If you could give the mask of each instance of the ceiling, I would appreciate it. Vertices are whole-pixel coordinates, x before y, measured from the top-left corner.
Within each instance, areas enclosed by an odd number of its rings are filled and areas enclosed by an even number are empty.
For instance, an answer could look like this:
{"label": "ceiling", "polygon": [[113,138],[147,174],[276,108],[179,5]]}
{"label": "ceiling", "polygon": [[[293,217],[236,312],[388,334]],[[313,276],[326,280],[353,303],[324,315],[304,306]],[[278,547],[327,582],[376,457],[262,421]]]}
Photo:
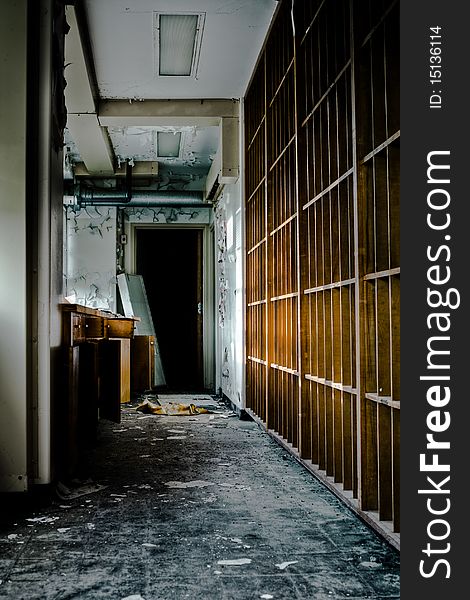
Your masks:
{"label": "ceiling", "polygon": [[[99,92],[102,98],[166,99],[171,98],[238,98],[242,96],[255,63],[277,2],[268,0],[84,0]],[[200,53],[199,66],[196,78],[178,77],[169,78],[156,76],[155,59],[156,53],[153,17],[155,13],[186,13],[205,12],[205,22]]]}
{"label": "ceiling", "polygon": [[[66,99],[68,118],[65,142],[69,175],[76,163],[83,162],[89,174],[96,176],[109,176],[125,160],[158,163],[157,187],[168,189],[172,187],[203,190],[207,174],[223,144],[233,146],[223,153],[233,161],[235,121],[239,118],[237,102],[233,107],[213,99],[235,100],[243,96],[277,5],[275,0],[82,0],[75,9],[67,6],[67,17],[71,30],[66,39]],[[158,17],[159,13],[178,14],[200,13],[203,22],[196,72],[189,76],[158,76]],[[157,155],[156,137],[158,131],[181,132],[181,147],[178,158],[162,158]],[[224,137],[223,131],[232,132]]]}

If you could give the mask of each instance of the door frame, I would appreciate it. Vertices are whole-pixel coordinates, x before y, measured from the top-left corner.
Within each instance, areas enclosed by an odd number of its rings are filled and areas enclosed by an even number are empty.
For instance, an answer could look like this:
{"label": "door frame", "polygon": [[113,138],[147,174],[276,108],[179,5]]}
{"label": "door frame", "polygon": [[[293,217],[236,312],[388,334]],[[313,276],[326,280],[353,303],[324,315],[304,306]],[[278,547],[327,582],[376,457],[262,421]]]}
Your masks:
{"label": "door frame", "polygon": [[125,222],[125,231],[127,238],[124,256],[124,265],[126,273],[136,274],[137,240],[137,231],[145,229],[194,230],[202,230],[202,270],[203,280],[202,284],[203,306],[203,334],[202,338],[203,358],[203,384],[205,389],[215,392],[215,315],[214,288],[215,284],[214,277],[214,233],[213,226],[209,224],[173,224],[133,223]]}

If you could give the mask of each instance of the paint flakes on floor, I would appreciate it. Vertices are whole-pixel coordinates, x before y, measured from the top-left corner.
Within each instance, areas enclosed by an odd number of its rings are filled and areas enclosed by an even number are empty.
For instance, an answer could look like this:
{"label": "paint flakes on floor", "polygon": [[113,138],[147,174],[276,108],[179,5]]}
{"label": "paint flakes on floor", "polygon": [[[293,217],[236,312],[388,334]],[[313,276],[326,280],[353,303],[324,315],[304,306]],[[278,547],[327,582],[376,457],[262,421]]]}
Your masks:
{"label": "paint flakes on floor", "polygon": [[381,563],[375,561],[369,560],[371,561],[364,561],[360,563],[359,564],[360,567],[372,568],[376,568],[381,567]]}
{"label": "paint flakes on floor", "polygon": [[253,561],[252,560],[247,558],[240,558],[238,559],[225,559],[217,561],[217,564],[223,566],[240,566],[244,565],[249,564]]}
{"label": "paint flakes on floor", "polygon": [[176,489],[195,488],[201,488],[216,485],[212,482],[200,480],[194,480],[186,482],[178,481],[171,481],[163,483],[168,487]]}
{"label": "paint flakes on floor", "polygon": [[52,523],[60,518],[57,516],[52,517],[42,516],[43,517],[27,518],[26,521],[36,523],[43,524],[47,524]]}
{"label": "paint flakes on floor", "polygon": [[[336,498],[251,421],[220,417],[219,411],[229,418],[231,411],[206,396],[163,397],[162,402],[172,401],[210,407],[216,414],[150,416],[144,420],[133,404],[122,409],[122,426],[100,420],[96,445],[87,457],[83,478],[65,486],[75,497],[53,498],[23,510],[2,511],[3,525],[0,538],[0,598],[107,600],[231,600],[347,599],[399,598],[399,554],[365,525]],[[86,489],[93,490],[92,500],[79,497]],[[186,437],[178,444],[164,439]]]}
{"label": "paint flakes on floor", "polygon": [[293,561],[287,561],[274,565],[277,567],[281,570],[285,570],[290,565],[298,563],[297,559]]}

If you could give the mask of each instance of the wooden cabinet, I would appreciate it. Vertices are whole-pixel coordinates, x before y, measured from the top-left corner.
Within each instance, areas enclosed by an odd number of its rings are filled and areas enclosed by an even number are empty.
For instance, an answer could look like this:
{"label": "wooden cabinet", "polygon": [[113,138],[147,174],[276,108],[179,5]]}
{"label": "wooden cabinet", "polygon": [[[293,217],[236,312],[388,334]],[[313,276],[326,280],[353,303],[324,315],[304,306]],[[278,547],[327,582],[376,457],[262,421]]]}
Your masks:
{"label": "wooden cabinet", "polygon": [[82,455],[94,440],[99,417],[120,423],[121,404],[130,401],[130,345],[136,319],[123,317],[106,312],[74,304],[63,304],[62,309],[62,341],[64,361],[63,382],[63,392],[60,403],[56,408],[57,469],[59,477],[65,479],[77,476]]}
{"label": "wooden cabinet", "polygon": [[106,319],[107,338],[132,338],[134,334],[135,319],[129,318],[123,318],[121,318]]}
{"label": "wooden cabinet", "polygon": [[138,335],[131,340],[131,390],[137,392],[141,392],[152,389],[154,384],[155,352],[154,353],[155,340],[154,336]]}
{"label": "wooden cabinet", "polygon": [[120,422],[120,404],[130,402],[130,339],[120,338],[103,340],[101,347],[102,365],[101,388],[100,392],[99,413],[100,417],[111,420],[116,422]]}
{"label": "wooden cabinet", "polygon": [[91,339],[126,338],[131,339],[134,335],[135,323],[141,319],[134,317],[125,317],[75,304],[65,304],[61,306],[62,310],[62,341],[64,346],[73,346],[87,341]]}
{"label": "wooden cabinet", "polygon": [[90,339],[94,338],[101,339],[106,338],[107,334],[106,327],[106,319],[102,317],[96,316],[85,316],[85,339]]}

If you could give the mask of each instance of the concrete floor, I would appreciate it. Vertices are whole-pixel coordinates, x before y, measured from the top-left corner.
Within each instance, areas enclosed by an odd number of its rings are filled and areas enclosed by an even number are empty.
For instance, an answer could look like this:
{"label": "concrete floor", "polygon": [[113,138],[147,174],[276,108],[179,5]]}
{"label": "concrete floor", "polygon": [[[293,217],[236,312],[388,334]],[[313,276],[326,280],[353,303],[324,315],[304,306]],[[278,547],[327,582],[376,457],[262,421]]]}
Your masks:
{"label": "concrete floor", "polygon": [[190,416],[150,416],[135,411],[136,403],[124,406],[121,426],[101,420],[97,442],[89,461],[89,476],[104,488],[73,499],[48,498],[11,504],[2,510],[0,529],[0,598],[55,600],[83,599],[174,600],[322,599],[343,598],[399,599],[399,555],[251,421],[241,421],[221,405],[216,410],[223,414]]}

